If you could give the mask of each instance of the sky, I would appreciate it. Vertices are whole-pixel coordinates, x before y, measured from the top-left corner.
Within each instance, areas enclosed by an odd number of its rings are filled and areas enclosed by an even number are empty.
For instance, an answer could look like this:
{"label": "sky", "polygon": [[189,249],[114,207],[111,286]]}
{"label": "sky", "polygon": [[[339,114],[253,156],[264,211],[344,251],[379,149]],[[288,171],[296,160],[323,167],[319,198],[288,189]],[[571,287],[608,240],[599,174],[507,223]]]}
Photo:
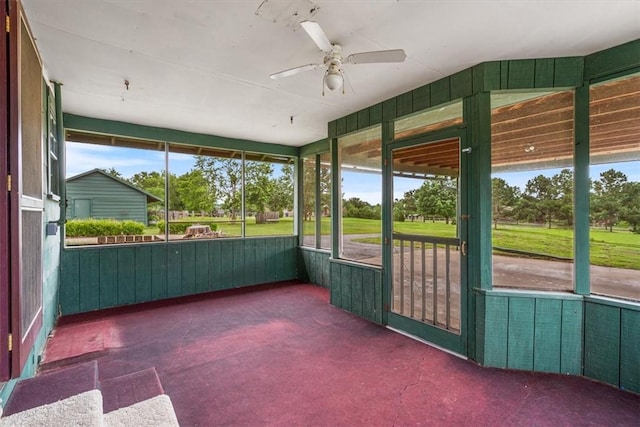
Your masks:
{"label": "sky", "polygon": [[[117,170],[126,178],[130,178],[136,173],[143,171],[161,171],[165,169],[164,160],[164,152],[88,144],[67,142],[66,157],[66,176],[71,177],[95,168],[109,169],[113,167]],[[373,205],[381,203],[382,178],[380,174],[343,172],[343,190],[345,198],[357,197]],[[613,168],[626,174],[629,181],[640,182],[640,161],[634,161],[612,164],[592,165],[590,172],[592,179],[598,179],[600,172]],[[522,191],[528,180],[540,174],[551,176],[557,174],[561,168],[534,171],[516,172],[503,172],[492,176],[504,178],[510,186],[517,185]],[[194,163],[193,156],[186,154],[170,153],[169,171],[177,175],[181,175],[187,172],[192,168]],[[406,191],[419,188],[423,181],[419,179],[403,178],[395,177],[394,182],[394,199],[402,198]]]}

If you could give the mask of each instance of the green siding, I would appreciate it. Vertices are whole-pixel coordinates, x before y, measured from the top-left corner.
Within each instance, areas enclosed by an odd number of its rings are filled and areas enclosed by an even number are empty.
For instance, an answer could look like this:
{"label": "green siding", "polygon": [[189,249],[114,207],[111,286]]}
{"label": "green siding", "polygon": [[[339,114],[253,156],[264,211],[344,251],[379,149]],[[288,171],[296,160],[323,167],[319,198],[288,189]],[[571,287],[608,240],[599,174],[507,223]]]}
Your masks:
{"label": "green siding", "polygon": [[[293,279],[297,277],[295,260],[297,237],[287,237],[252,239],[227,239],[117,246],[65,249],[61,255],[60,306],[63,314],[70,314],[200,293],[231,288]],[[246,255],[255,253],[258,247],[262,248],[260,259],[254,256],[245,260]],[[275,268],[268,270],[264,268],[269,264],[274,264]]]}
{"label": "green siding", "polygon": [[585,338],[584,375],[608,383],[617,385],[619,381],[620,343],[620,308],[587,302],[585,308]]}
{"label": "green siding", "polygon": [[582,374],[583,346],[583,330],[584,312],[582,300],[564,300],[562,304],[561,327],[561,343],[560,366],[560,373],[578,375]]}
{"label": "green siding", "polygon": [[609,74],[613,74],[634,68],[640,67],[640,38],[627,43],[601,51],[592,54],[585,57],[584,74],[584,80],[589,81]]}
{"label": "green siding", "polygon": [[620,388],[638,393],[640,393],[640,311],[622,310],[621,319],[621,348],[620,371]]}
{"label": "green siding", "polygon": [[510,291],[476,291],[476,328],[483,328],[476,335],[476,353],[479,357],[478,361],[487,366],[548,372],[580,374],[582,370],[582,347],[583,321],[582,298],[571,294]]}
{"label": "green siding", "polygon": [[380,268],[372,267],[340,261],[330,259],[331,282],[330,297],[331,304],[359,316],[376,323],[382,323],[382,272]]}
{"label": "green siding", "polygon": [[328,252],[316,250],[309,248],[300,247],[298,250],[299,258],[299,279],[327,288],[331,288],[330,277],[330,262],[329,264],[330,255]]}
{"label": "green siding", "polygon": [[[70,207],[75,199],[91,199],[91,217],[102,219],[131,220],[147,224],[147,212],[146,195],[136,190],[99,173],[95,173],[67,182],[66,189]],[[74,219],[72,214],[68,219]]]}

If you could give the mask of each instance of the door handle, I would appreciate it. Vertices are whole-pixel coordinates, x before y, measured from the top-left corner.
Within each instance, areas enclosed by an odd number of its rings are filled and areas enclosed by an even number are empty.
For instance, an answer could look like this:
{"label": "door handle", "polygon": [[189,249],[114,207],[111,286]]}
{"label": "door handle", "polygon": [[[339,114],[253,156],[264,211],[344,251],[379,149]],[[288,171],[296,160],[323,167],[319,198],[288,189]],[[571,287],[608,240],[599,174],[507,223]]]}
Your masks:
{"label": "door handle", "polygon": [[467,243],[466,241],[462,241],[461,244],[461,253],[463,256],[467,256]]}

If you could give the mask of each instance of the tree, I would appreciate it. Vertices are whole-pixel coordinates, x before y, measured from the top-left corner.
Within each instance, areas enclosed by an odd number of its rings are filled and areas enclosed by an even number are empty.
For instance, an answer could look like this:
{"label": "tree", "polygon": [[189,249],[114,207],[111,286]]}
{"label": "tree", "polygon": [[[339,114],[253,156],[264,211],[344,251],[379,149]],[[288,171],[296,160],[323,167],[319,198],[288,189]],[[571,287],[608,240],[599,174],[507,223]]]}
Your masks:
{"label": "tree", "polygon": [[367,202],[360,199],[356,197],[343,201],[343,216],[346,217],[356,218],[371,219],[380,219],[380,205],[373,206]]}
{"label": "tree", "polygon": [[[405,216],[410,216],[412,223],[414,220],[414,218],[418,211],[416,204],[416,190],[411,190],[404,193],[404,196],[402,200],[402,208]],[[394,216],[395,218],[395,213]]]}
{"label": "tree", "polygon": [[625,174],[614,169],[610,169],[600,174],[600,179],[593,183],[594,194],[591,200],[591,207],[595,221],[602,223],[612,233],[613,226],[617,224],[622,206],[625,184],[627,184],[627,178]]}
{"label": "tree", "polygon": [[245,211],[264,212],[271,198],[273,191],[273,181],[270,179],[273,173],[273,165],[267,162],[253,161],[245,161]]}
{"label": "tree", "polygon": [[213,198],[213,192],[210,188],[210,184],[204,176],[201,170],[197,169],[193,169],[177,178],[175,184],[175,189],[179,197],[184,209],[192,211],[203,211],[210,212],[214,209],[215,201]]}
{"label": "tree", "polygon": [[629,182],[624,185],[623,190],[622,205],[620,213],[620,219],[627,222],[631,227],[631,231],[634,233],[640,233],[640,182]]}
{"label": "tree", "polygon": [[235,221],[241,209],[242,185],[242,159],[225,158],[204,156],[195,156],[196,158],[194,169],[199,170],[206,181],[207,181],[211,199],[220,203],[222,208],[228,212],[232,221]]}
{"label": "tree", "polygon": [[310,160],[305,160],[303,168],[303,211],[304,221],[310,221],[315,214],[316,198],[316,194],[315,190],[316,186],[316,180],[315,157]]}
{"label": "tree", "polygon": [[543,175],[538,175],[527,182],[524,193],[524,201],[520,207],[524,210],[534,214],[534,218],[530,218],[535,222],[544,222],[548,223],[548,228],[551,228],[552,221],[557,210],[558,205],[556,201],[558,195],[558,191],[554,185],[552,178],[546,177]]}
{"label": "tree", "polygon": [[165,182],[164,173],[155,171],[149,172],[143,171],[133,175],[130,182],[137,187],[162,199],[165,197]]}
{"label": "tree", "polygon": [[106,173],[112,176],[122,180],[128,182],[129,180],[125,178],[122,174],[113,167],[107,169],[106,168],[102,168],[101,170]]}
{"label": "tree", "polygon": [[558,219],[565,220],[568,226],[573,225],[573,172],[568,169],[562,169],[560,172],[552,177],[552,183],[556,192],[556,199],[555,214]]}
{"label": "tree", "polygon": [[509,186],[505,180],[501,178],[492,178],[492,205],[494,229],[498,229],[498,221],[514,217],[515,209],[520,198],[520,189],[516,186]]}
{"label": "tree", "polygon": [[281,175],[272,181],[271,189],[272,189],[268,202],[269,210],[281,212],[286,209],[293,210],[294,190],[294,173],[293,166],[289,164],[286,164],[281,167]]}
{"label": "tree", "polygon": [[457,195],[457,181],[449,177],[435,180],[426,180],[420,188],[415,192],[417,212],[424,217],[432,216],[435,222],[435,217],[444,217],[447,224],[449,224],[450,219],[456,217]]}

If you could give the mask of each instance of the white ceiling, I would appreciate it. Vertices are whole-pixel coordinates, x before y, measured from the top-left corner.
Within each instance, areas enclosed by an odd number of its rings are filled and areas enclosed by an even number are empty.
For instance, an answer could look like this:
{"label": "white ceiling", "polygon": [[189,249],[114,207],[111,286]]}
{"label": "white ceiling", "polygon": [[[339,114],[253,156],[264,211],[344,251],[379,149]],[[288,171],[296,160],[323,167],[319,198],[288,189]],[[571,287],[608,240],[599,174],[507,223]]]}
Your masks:
{"label": "white ceiling", "polygon": [[[263,0],[22,0],[49,78],[62,83],[63,111],[80,115],[272,143],[299,146],[326,137],[327,122],[481,62],[494,60],[583,55],[640,38],[640,1],[471,1],[389,1],[268,0],[261,6]],[[322,96],[322,68],[283,79],[271,80],[268,75],[288,68],[322,61],[322,54],[298,23],[306,18],[317,21],[333,43],[341,44],[346,54],[364,51],[403,48],[408,56],[404,63],[344,65],[347,76],[346,93],[326,91]],[[126,90],[124,80],[131,82]]]}

